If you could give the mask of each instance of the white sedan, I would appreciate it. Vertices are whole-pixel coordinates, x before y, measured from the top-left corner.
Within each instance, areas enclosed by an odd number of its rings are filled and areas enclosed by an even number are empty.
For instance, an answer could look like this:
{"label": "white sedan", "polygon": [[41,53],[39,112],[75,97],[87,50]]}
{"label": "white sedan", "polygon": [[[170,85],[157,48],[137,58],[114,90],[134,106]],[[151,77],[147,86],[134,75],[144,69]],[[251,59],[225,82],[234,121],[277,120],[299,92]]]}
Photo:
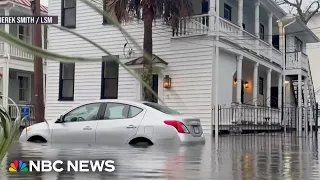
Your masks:
{"label": "white sedan", "polygon": [[138,101],[112,100],[98,100],[83,104],[69,110],[64,113],[55,121],[51,121],[35,124],[24,129],[21,134],[20,141],[60,143],[75,143],[102,144],[106,145],[115,144],[148,145],[168,143],[177,144],[204,143],[205,139],[201,125],[200,119],[182,115],[176,111],[161,105],[155,103]]}

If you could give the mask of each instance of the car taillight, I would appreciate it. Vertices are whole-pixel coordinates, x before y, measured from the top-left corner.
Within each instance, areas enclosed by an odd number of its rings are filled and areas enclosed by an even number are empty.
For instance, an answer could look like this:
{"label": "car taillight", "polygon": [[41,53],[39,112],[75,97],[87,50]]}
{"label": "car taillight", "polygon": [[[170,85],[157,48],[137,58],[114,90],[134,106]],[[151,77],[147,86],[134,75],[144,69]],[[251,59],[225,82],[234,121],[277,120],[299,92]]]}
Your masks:
{"label": "car taillight", "polygon": [[163,122],[166,124],[172,126],[180,133],[189,133],[189,130],[187,128],[182,122],[173,120],[167,120]]}

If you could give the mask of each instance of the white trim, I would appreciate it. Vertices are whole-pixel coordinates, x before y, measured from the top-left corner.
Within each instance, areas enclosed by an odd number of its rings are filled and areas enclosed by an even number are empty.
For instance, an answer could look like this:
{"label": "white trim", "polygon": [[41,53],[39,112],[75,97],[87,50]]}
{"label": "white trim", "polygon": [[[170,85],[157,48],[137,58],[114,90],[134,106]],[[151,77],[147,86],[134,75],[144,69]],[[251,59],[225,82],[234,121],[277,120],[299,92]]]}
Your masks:
{"label": "white trim", "polygon": [[19,103],[31,103],[31,88],[32,90],[31,85],[31,74],[29,74],[17,72],[17,79],[19,80],[18,78],[19,76],[23,77],[27,77],[28,79],[28,97],[27,101],[20,101],[19,96],[20,96],[19,92],[20,94],[20,83],[19,86],[19,91],[18,95]]}

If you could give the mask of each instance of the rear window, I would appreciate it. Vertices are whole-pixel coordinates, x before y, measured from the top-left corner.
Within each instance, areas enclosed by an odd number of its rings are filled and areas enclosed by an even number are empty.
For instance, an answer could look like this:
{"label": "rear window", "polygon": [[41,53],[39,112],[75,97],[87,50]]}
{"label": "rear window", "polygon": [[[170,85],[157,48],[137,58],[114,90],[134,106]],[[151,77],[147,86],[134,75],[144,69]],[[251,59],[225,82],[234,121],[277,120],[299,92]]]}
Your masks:
{"label": "rear window", "polygon": [[159,111],[166,114],[173,115],[180,115],[180,113],[174,110],[162,105],[160,105],[156,103],[143,103],[143,104]]}

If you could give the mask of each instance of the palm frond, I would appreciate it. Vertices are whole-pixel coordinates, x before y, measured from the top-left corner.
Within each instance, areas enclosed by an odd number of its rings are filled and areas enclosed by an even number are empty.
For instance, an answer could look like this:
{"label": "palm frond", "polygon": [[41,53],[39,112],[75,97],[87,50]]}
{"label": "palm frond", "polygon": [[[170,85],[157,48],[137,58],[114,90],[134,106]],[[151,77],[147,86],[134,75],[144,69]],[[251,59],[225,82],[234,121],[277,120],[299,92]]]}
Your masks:
{"label": "palm frond", "polygon": [[19,109],[17,105],[11,98],[2,96],[2,98],[8,98],[14,105],[14,106],[17,110],[18,114],[16,119],[14,120],[12,120],[8,111],[2,106],[0,106],[0,116],[1,120],[0,127],[0,164],[13,143],[20,135],[20,127],[21,123],[26,119],[21,119],[20,113]]}

